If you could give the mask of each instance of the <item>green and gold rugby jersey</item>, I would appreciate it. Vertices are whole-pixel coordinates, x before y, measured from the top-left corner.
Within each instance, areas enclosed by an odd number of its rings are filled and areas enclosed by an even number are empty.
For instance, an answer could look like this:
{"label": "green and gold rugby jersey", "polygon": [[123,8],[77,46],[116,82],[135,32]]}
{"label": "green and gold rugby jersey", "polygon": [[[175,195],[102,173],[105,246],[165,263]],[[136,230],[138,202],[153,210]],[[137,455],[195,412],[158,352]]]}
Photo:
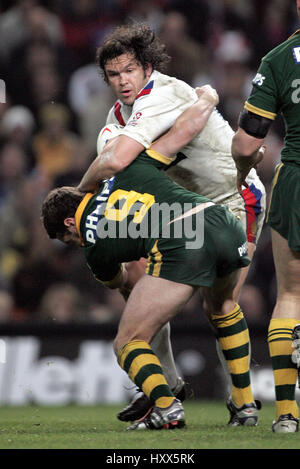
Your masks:
{"label": "green and gold rugby jersey", "polygon": [[[135,161],[123,171],[105,182],[101,185],[97,194],[86,194],[76,212],[75,217],[77,229],[81,237],[87,262],[95,277],[105,283],[109,283],[118,276],[121,268],[121,263],[139,259],[148,256],[158,238],[161,238],[163,227],[186,210],[209,201],[209,199],[188,191],[173,182],[161,169],[172,161],[152,150],[148,150],[139,155]],[[167,204],[176,210],[170,210],[170,218],[166,220],[163,216],[163,212],[155,213],[158,206],[162,209],[163,203],[168,214]],[[170,241],[167,246],[172,248],[172,237],[174,237],[174,224],[170,224]]]}
{"label": "green and gold rugby jersey", "polygon": [[281,155],[282,162],[291,162],[300,165],[300,55],[300,30],[298,30],[287,40],[268,53],[263,59],[256,75],[253,81],[253,89],[251,95],[245,104],[245,108],[249,111],[272,120],[274,120],[278,113],[282,113],[285,122],[286,130],[284,145]]}

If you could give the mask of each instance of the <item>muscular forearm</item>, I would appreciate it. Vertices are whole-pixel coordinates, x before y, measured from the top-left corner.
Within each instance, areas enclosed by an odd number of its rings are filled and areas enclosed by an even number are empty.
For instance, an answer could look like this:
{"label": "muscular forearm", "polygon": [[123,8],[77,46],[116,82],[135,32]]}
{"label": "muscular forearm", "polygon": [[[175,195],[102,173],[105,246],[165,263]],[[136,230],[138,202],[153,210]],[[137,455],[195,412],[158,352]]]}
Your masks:
{"label": "muscular forearm", "polygon": [[117,166],[115,160],[99,154],[91,164],[86,172],[82,178],[77,188],[82,192],[92,192],[96,191],[99,185],[104,179],[108,179],[114,175],[120,170]]}
{"label": "muscular forearm", "polygon": [[81,192],[94,192],[102,181],[110,178],[126,168],[137,156],[144,148],[142,145],[133,139],[121,134],[120,136],[108,142],[103,151],[92,163],[84,175],[78,187]]}
{"label": "muscular forearm", "polygon": [[243,185],[247,185],[245,180],[250,170],[258,164],[262,160],[266,148],[263,144],[263,139],[259,139],[251,136],[246,133],[243,129],[239,128],[233,138],[232,143],[232,156],[235,162],[237,170],[237,186],[240,192],[241,192]]}
{"label": "muscular forearm", "polygon": [[206,124],[214,108],[218,103],[218,94],[208,85],[197,90],[198,97],[199,97],[198,101],[180,115],[171,129],[150,147],[153,149],[169,157],[170,157],[177,153],[180,149],[186,145],[202,131]]}
{"label": "muscular forearm", "polygon": [[[152,146],[153,149],[167,156],[172,156],[193,139],[205,126],[210,115],[218,101],[218,96],[215,90],[208,85],[196,89],[199,100],[188,109],[178,118],[173,127]],[[113,176],[127,167],[138,155],[145,147],[135,140],[124,135],[120,135],[118,138],[111,141],[107,144],[104,150],[92,163],[84,175],[78,187],[81,192],[94,192],[97,188],[100,182]]]}
{"label": "muscular forearm", "polygon": [[244,172],[248,170],[248,173],[251,168],[255,166],[260,160],[260,155],[258,151],[261,146],[264,140],[249,136],[243,129],[239,128],[233,138],[232,143],[232,155],[236,165],[237,169]]}

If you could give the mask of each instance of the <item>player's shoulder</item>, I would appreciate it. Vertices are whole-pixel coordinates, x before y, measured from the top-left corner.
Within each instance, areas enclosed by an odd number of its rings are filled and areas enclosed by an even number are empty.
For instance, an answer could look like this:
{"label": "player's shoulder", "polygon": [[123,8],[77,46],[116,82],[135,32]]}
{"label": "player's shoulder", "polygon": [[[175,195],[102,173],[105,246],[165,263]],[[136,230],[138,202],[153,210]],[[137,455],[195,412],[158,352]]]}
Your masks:
{"label": "player's shoulder", "polygon": [[293,34],[284,41],[274,48],[263,57],[262,61],[271,63],[280,66],[280,59],[284,59],[287,57],[295,57],[295,50],[297,47],[300,48],[300,29]]}
{"label": "player's shoulder", "polygon": [[160,97],[164,100],[173,99],[173,97],[178,96],[182,97],[186,95],[188,100],[195,96],[195,92],[193,88],[189,85],[183,81],[171,76],[162,73],[155,70],[151,75],[150,79],[148,83],[145,87],[138,95],[136,98],[136,100],[140,99],[147,95],[152,98]]}

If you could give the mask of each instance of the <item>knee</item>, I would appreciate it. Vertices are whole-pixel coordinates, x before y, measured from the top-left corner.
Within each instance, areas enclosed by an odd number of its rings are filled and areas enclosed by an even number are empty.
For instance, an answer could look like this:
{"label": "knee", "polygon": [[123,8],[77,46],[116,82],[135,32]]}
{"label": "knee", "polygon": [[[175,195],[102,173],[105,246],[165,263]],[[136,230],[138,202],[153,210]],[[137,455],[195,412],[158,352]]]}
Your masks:
{"label": "knee", "polygon": [[203,310],[207,317],[208,315],[209,319],[213,313],[214,314],[218,313],[221,308],[222,304],[217,298],[213,298],[206,296],[204,296],[203,301]]}
{"label": "knee", "polygon": [[121,330],[118,333],[114,340],[113,346],[115,355],[118,357],[119,354],[123,347],[130,342],[136,340],[140,340],[142,339],[139,334],[133,333],[129,333],[131,334],[126,333]]}
{"label": "knee", "polygon": [[295,259],[291,262],[289,263],[288,268],[288,274],[286,277],[286,290],[294,293],[299,296],[300,294],[300,284],[299,280],[300,276],[300,257],[299,259]]}
{"label": "knee", "polygon": [[150,335],[144,332],[144,333],[140,331],[134,331],[136,332],[130,334],[126,333],[122,333],[122,331],[119,331],[113,342],[113,347],[116,357],[118,357],[120,352],[125,345],[133,341],[140,341],[145,342],[150,344],[150,343],[152,339],[152,335]]}
{"label": "knee", "polygon": [[117,358],[118,358],[119,354],[122,349],[130,340],[127,340],[127,338],[123,337],[118,334],[117,335],[114,340],[113,345],[114,352]]}
{"label": "knee", "polygon": [[120,349],[119,344],[117,337],[115,337],[113,344],[113,349],[116,356],[117,357],[118,357]]}

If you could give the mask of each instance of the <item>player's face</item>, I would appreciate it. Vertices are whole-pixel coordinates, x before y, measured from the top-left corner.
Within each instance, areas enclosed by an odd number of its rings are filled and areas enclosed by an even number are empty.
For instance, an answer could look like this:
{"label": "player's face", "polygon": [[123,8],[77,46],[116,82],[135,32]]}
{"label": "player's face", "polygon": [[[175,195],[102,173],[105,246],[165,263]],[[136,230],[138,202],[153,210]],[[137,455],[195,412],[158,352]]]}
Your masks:
{"label": "player's face", "polygon": [[117,97],[119,99],[125,104],[131,106],[134,102],[137,95],[144,87],[147,83],[152,72],[151,64],[147,66],[146,70],[144,70],[141,64],[137,62],[133,55],[134,54],[123,54],[106,62],[105,69],[109,85],[111,86]]}
{"label": "player's face", "polygon": [[61,239],[65,244],[73,246],[81,246],[81,241],[79,237],[76,233],[66,233],[63,237],[63,239]]}
{"label": "player's face", "polygon": [[58,239],[64,243],[68,245],[75,246],[81,246],[81,240],[79,236],[75,225],[70,225],[72,226],[68,226],[67,230],[64,234],[60,235],[57,236]]}

